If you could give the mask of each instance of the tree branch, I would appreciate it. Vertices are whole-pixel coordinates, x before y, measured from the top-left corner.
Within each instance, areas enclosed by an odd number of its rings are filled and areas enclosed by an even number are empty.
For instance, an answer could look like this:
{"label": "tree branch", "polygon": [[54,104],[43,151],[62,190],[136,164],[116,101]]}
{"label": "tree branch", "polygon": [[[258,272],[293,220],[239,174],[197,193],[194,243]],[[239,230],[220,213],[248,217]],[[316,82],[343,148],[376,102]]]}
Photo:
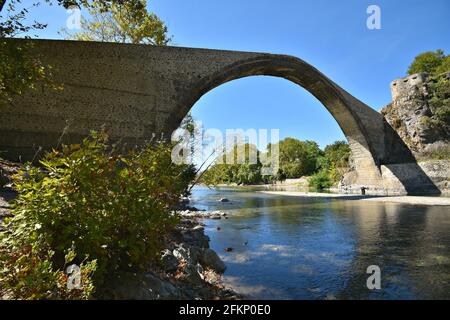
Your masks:
{"label": "tree branch", "polygon": [[0,0],[0,12],[1,12],[6,2],[6,0]]}

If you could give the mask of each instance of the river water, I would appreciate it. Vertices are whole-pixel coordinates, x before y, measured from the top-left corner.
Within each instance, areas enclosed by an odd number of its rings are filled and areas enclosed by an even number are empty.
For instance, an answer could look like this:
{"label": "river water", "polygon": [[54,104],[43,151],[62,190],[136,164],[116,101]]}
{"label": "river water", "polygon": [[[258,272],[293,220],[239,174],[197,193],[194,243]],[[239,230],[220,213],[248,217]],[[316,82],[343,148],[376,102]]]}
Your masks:
{"label": "river water", "polygon": [[[250,298],[261,299],[450,299],[450,207],[424,206],[336,199],[290,197],[264,194],[255,191],[229,188],[213,189],[198,187],[193,192],[192,205],[200,209],[213,210],[226,210],[229,219],[215,220],[205,220],[207,234],[211,240],[210,245],[228,265],[224,276],[224,282]],[[367,268],[373,264],[380,268],[381,289],[369,290],[366,283],[368,278]],[[217,202],[223,196],[231,201],[227,203]],[[226,252],[225,248],[232,248],[232,252]]]}

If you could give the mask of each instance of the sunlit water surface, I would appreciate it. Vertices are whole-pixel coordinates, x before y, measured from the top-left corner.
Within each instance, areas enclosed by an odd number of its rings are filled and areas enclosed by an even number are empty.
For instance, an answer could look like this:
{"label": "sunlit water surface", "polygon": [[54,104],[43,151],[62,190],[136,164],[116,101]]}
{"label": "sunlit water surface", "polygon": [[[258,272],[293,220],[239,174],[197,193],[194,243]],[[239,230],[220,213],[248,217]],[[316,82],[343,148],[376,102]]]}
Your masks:
{"label": "sunlit water surface", "polygon": [[[225,283],[251,298],[268,299],[450,299],[450,207],[422,206],[335,199],[287,197],[264,194],[249,190],[225,188],[213,189],[198,187],[193,192],[192,205],[200,209],[227,211],[229,218],[220,220],[205,220],[207,233],[211,240],[210,246],[219,253],[228,266],[224,276]],[[376,265],[381,268],[381,290],[371,290],[367,289],[367,266]],[[229,203],[217,202],[222,197],[229,198]],[[233,248],[232,252],[224,252],[227,247]]]}

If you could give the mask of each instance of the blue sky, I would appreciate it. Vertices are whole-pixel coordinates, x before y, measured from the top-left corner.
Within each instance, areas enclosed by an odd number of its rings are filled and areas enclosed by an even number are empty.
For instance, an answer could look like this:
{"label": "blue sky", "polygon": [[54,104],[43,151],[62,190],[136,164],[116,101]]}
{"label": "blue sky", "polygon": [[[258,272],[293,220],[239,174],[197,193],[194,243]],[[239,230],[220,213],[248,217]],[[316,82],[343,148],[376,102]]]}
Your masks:
{"label": "blue sky", "polygon": [[[267,52],[294,55],[310,63],[346,90],[373,108],[378,110],[391,101],[389,82],[404,75],[409,64],[416,55],[424,51],[440,49],[450,52],[450,0],[420,1],[416,0],[374,1],[354,0],[332,1],[317,0],[311,1],[289,0],[232,0],[222,1],[200,0],[193,1],[179,0],[154,0],[149,2],[150,8],[166,22],[173,37],[173,45],[180,46]],[[202,97],[193,108],[194,117],[202,121],[207,128],[280,129],[281,138],[288,136],[316,140],[322,146],[344,137],[336,122],[321,104],[305,90],[284,79],[268,77],[250,77],[224,84]],[[62,7],[44,5],[34,11],[34,16],[49,24],[47,29],[38,33],[40,38],[61,38],[56,32],[64,25],[68,15]],[[367,15],[366,10],[371,3],[381,7],[381,30],[369,30],[366,26]]]}

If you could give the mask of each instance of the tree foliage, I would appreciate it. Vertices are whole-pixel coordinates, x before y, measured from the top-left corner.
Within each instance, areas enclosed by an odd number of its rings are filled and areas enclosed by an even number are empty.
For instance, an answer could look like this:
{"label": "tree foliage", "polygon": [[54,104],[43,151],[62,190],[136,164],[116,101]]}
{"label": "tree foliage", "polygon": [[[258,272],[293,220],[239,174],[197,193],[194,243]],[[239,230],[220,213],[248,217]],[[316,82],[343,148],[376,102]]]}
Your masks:
{"label": "tree foliage", "polygon": [[280,164],[280,168],[288,179],[298,178],[305,175],[309,175],[316,171],[317,167],[317,158],[323,154],[316,142],[310,141],[302,141],[292,138],[286,138],[279,142]]}
{"label": "tree foliage", "polygon": [[51,80],[51,67],[43,64],[39,58],[30,54],[32,48],[32,44],[26,43],[19,45],[5,41],[0,39],[0,105],[11,101],[13,95],[19,95],[28,90],[35,90],[39,83],[57,89],[62,88]]}
{"label": "tree foliage", "polygon": [[149,13],[146,7],[147,3],[146,0],[140,0],[141,6],[137,6],[133,2],[113,3],[109,5],[108,10],[105,10],[104,3],[94,2],[88,8],[90,19],[82,18],[81,23],[82,30],[73,34],[68,29],[63,29],[61,33],[68,39],[74,40],[127,43],[139,43],[155,45],[167,45],[170,39],[167,28],[162,20],[161,20],[153,13]]}
{"label": "tree foliage", "polygon": [[30,54],[31,44],[26,43],[22,45],[12,44],[4,40],[6,38],[15,37],[21,34],[45,28],[45,24],[35,21],[30,24],[25,22],[27,16],[30,10],[40,5],[41,1],[36,1],[24,6],[21,0],[12,0],[7,2],[2,0],[0,3],[0,105],[9,102],[13,95],[20,94],[29,89],[35,89],[38,82],[42,81],[47,84],[51,84],[50,77],[50,68],[42,64],[39,58]]}
{"label": "tree foliage", "polygon": [[[261,176],[262,165],[260,160],[262,154],[254,145],[246,144],[240,147],[234,146],[233,151],[225,155],[221,155],[202,177],[202,182],[208,185],[229,184],[248,184],[271,183],[277,181],[283,181],[289,178],[293,179],[320,173],[316,180],[321,182],[320,186],[329,185],[323,182],[325,176],[331,184],[337,182],[348,169],[350,154],[350,146],[344,141],[339,141],[327,146],[323,152],[315,142],[311,141],[302,141],[292,138],[287,138],[279,142],[280,167],[277,173],[271,176]],[[239,152],[243,153],[245,149],[245,162],[239,162],[235,161],[231,164],[226,163],[227,158],[238,160]],[[249,162],[250,150],[257,155],[258,163],[253,163]],[[266,146],[270,156],[271,145]]]}
{"label": "tree foliage", "polygon": [[450,55],[445,55],[443,50],[439,49],[435,51],[430,51],[422,53],[416,56],[411,64],[408,69],[408,74],[413,74],[417,73],[426,72],[432,75],[436,75],[450,70]]}
{"label": "tree foliage", "polygon": [[260,153],[255,145],[247,143],[242,145],[234,145],[231,151],[216,158],[215,164],[211,166],[203,176],[201,181],[209,185],[226,184],[236,183],[240,185],[243,184],[255,184],[260,183],[262,178],[261,173],[261,169],[262,165],[259,159],[260,157]]}
{"label": "tree foliage", "polygon": [[328,166],[343,167],[348,167],[351,151],[349,146],[346,141],[337,141],[332,144],[326,146],[324,150],[324,156],[328,161]]}

